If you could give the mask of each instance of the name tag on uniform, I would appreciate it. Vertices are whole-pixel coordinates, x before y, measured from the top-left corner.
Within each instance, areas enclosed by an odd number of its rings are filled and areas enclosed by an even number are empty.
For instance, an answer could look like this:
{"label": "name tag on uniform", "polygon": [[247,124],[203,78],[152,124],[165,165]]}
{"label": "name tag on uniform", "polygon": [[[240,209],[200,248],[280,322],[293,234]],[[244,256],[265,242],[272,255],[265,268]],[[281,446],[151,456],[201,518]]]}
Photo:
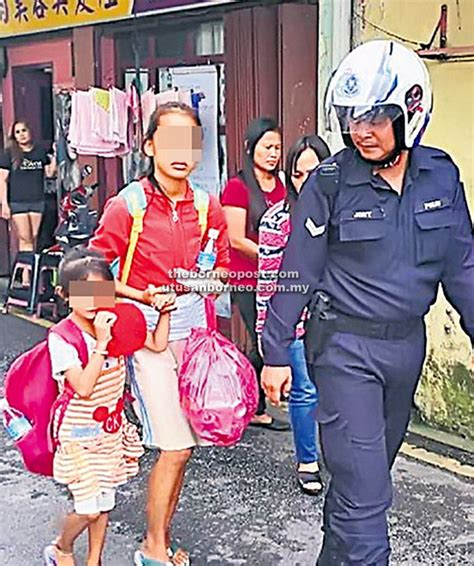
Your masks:
{"label": "name tag on uniform", "polygon": [[353,218],[356,219],[372,219],[373,215],[373,210],[367,210],[363,211],[355,211],[353,214]]}
{"label": "name tag on uniform", "polygon": [[424,210],[428,211],[429,210],[433,210],[442,207],[442,200],[438,199],[435,200],[424,202],[423,207],[424,205]]}
{"label": "name tag on uniform", "polygon": [[312,237],[316,237],[320,236],[325,233],[325,228],[326,228],[325,224],[318,226],[314,223],[314,222],[309,216],[306,220],[305,225],[306,228]]}

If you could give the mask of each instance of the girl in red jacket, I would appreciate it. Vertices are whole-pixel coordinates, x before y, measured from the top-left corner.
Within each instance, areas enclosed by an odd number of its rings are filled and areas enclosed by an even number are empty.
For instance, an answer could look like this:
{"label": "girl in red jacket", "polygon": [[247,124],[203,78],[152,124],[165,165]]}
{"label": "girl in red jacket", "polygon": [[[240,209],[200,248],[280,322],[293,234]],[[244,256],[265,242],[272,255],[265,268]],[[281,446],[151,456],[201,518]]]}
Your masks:
{"label": "girl in red jacket", "polygon": [[[150,175],[140,180],[146,201],[143,229],[139,236],[127,281],[116,284],[118,293],[138,302],[151,328],[156,324],[158,313],[149,306],[161,286],[175,287],[174,271],[179,268],[186,270],[195,270],[198,256],[210,228],[218,230],[216,270],[220,276],[228,270],[229,252],[227,229],[224,214],[218,200],[211,195],[207,210],[206,232],[202,234],[202,225],[188,178],[199,160],[201,151],[201,126],[198,118],[190,107],[177,103],[169,103],[158,108],[151,118],[144,145],[144,151],[151,159]],[[136,566],[162,566],[170,563],[180,566],[189,564],[189,553],[172,545],[170,526],[182,487],[186,465],[195,446],[203,443],[195,435],[183,413],[179,401],[177,373],[186,341],[193,327],[206,325],[203,297],[193,292],[177,294],[176,309],[171,315],[168,350],[160,355],[145,349],[136,353],[133,358],[135,396],[138,400],[136,408],[144,426],[144,444],[160,449],[160,455],[151,473],[148,497],[148,525],[145,544],[135,555]],[[130,241],[132,218],[125,199],[118,194],[107,203],[98,229],[90,244],[92,248],[101,251],[109,261],[119,260],[121,277]]]}

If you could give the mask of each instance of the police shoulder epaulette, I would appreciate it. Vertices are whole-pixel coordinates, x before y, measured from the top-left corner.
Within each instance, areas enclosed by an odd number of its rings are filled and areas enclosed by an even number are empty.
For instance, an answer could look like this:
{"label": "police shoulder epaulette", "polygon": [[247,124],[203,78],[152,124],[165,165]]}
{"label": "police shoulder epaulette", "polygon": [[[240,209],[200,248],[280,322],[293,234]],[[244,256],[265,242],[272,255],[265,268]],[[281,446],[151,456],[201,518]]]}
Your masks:
{"label": "police shoulder epaulette", "polygon": [[426,167],[433,170],[436,169],[436,176],[439,178],[443,178],[445,187],[450,187],[455,190],[459,181],[460,175],[459,169],[451,156],[441,149],[424,146],[419,146],[413,150],[419,153],[419,157],[415,157],[420,163],[424,163]]}
{"label": "police shoulder epaulette", "polygon": [[428,158],[437,159],[443,159],[448,161],[454,163],[452,157],[447,153],[439,148],[435,148],[427,146],[419,146],[414,151],[420,151],[424,157]]}
{"label": "police shoulder epaulette", "polygon": [[451,172],[457,179],[459,176],[459,168],[451,156],[446,152],[438,148],[424,147],[423,149],[427,150],[427,157],[428,157],[436,161],[440,165],[446,168],[445,170]]}

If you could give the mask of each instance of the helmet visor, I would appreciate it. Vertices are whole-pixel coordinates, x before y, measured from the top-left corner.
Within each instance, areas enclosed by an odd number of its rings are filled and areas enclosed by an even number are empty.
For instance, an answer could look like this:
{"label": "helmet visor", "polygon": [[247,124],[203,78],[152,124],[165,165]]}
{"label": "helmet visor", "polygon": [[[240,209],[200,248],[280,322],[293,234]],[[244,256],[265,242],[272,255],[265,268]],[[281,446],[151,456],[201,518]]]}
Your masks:
{"label": "helmet visor", "polygon": [[346,107],[340,106],[335,106],[337,116],[342,134],[349,134],[363,127],[368,128],[373,128],[380,127],[386,124],[393,122],[402,115],[402,111],[397,105],[376,105],[371,107],[365,106]]}

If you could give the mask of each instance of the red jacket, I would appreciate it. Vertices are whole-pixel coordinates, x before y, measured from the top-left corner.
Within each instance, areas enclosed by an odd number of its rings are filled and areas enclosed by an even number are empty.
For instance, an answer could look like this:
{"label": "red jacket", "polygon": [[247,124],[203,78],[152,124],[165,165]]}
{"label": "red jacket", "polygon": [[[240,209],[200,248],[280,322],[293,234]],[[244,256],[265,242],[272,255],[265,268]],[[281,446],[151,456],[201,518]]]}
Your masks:
{"label": "red jacket", "polygon": [[[185,198],[176,204],[176,220],[173,220],[173,206],[171,200],[155,188],[148,179],[142,178],[142,182],[147,200],[147,207],[144,218],[144,226],[135,251],[129,277],[127,284],[137,289],[144,290],[149,283],[157,286],[175,283],[169,273],[176,267],[194,271],[203,240],[206,241],[207,233],[201,238],[198,216],[194,203],[192,189],[188,187]],[[117,195],[108,200],[94,236],[88,246],[103,253],[109,262],[120,257],[120,265],[123,266],[128,248],[132,218],[124,198]],[[219,230],[217,242],[217,258],[216,267],[229,268],[229,244],[226,221],[222,208],[218,200],[211,196],[209,203],[207,229],[212,228]]]}

